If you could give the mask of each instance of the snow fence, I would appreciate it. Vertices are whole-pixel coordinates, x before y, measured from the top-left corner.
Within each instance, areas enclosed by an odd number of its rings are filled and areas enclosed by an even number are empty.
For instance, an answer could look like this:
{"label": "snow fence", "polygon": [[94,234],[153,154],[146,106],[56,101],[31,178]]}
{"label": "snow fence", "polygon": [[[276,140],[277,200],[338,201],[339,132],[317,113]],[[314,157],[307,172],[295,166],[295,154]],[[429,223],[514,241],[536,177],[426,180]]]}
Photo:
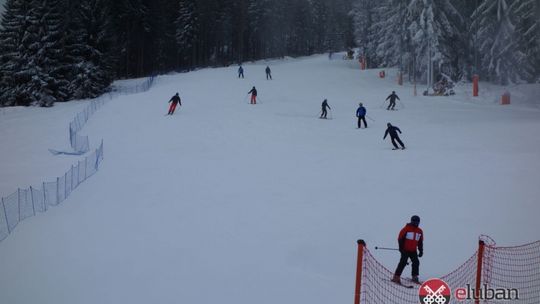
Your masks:
{"label": "snow fence", "polygon": [[0,241],[6,238],[22,220],[34,216],[39,212],[46,212],[50,206],[56,206],[63,202],[78,186],[91,176],[97,172],[103,159],[103,141],[98,148],[83,160],[74,165],[64,174],[49,182],[43,182],[40,188],[31,187],[24,189],[19,189],[12,194],[1,199],[0,214]]}
{"label": "snow fence", "polygon": [[116,89],[112,92],[103,95],[96,99],[92,100],[90,104],[81,112],[76,115],[69,125],[69,134],[70,144],[74,152],[61,152],[53,150],[49,150],[54,154],[73,154],[80,155],[89,151],[89,140],[88,136],[82,136],[78,134],[92,115],[108,101],[119,95],[125,95],[138,93],[148,91],[152,86],[156,76],[152,76],[148,78],[141,84],[131,87],[121,87]]}
{"label": "snow fence", "polygon": [[[8,235],[12,233],[16,226],[23,220],[36,215],[39,212],[46,212],[50,206],[56,206],[63,202],[76,188],[88,178],[97,172],[103,159],[103,139],[100,145],[96,150],[72,167],[61,176],[50,182],[43,182],[40,188],[31,187],[23,189],[20,188],[10,195],[1,198],[0,211],[0,241],[4,240]],[[89,151],[89,137],[78,134],[92,115],[109,100],[118,95],[126,95],[148,91],[152,86],[156,76],[151,76],[138,86],[119,88],[96,99],[92,100],[88,106],[73,119],[69,126],[69,137],[71,146],[74,152],[65,152],[49,149],[50,152],[56,155],[62,154],[75,155],[81,155]]]}
{"label": "snow fence", "polygon": [[[496,246],[495,242],[487,236],[481,236],[479,243],[478,250],[464,263],[452,272],[439,278],[448,285],[449,289],[439,287],[434,290],[426,283],[428,289],[402,278],[403,283],[414,288],[406,288],[390,281],[393,277],[393,273],[377,261],[362,240],[358,240],[358,261],[354,304],[393,304],[415,304],[419,303],[430,304],[442,304],[455,303],[474,304],[501,303],[534,304],[540,303],[540,241],[519,246],[507,247]],[[510,295],[519,297],[504,301],[492,298],[497,293],[514,290],[518,292]],[[427,296],[421,301],[420,292],[423,288]],[[449,293],[451,299],[446,299],[443,291]],[[459,289],[463,298],[457,299]],[[469,298],[465,297],[466,292]]]}

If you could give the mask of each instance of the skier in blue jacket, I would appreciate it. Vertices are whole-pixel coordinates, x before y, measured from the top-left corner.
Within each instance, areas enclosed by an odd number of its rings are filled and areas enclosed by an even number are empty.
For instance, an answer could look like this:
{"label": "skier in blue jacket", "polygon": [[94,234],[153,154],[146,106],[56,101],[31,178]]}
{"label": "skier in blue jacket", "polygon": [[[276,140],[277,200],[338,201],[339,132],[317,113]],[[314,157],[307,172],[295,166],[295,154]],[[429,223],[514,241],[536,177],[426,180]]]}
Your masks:
{"label": "skier in blue jacket", "polygon": [[364,107],[362,103],[359,103],[359,106],[356,112],[356,116],[358,119],[358,128],[361,128],[361,123],[363,120],[366,129],[367,127],[367,123],[365,117],[367,113],[367,111],[365,107]]}

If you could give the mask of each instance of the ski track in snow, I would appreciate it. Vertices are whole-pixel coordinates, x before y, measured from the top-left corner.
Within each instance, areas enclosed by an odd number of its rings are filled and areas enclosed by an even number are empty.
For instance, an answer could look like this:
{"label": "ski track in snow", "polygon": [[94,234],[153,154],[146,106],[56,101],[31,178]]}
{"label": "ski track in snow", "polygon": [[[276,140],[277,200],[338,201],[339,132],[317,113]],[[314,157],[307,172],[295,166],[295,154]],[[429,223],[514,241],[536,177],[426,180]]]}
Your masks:
{"label": "ski track in snow", "polygon": [[[378,70],[359,71],[357,61],[328,60],[325,55],[271,62],[273,81],[265,81],[265,61],[244,65],[246,79],[236,79],[236,66],[159,77],[150,92],[117,97],[99,110],[89,121],[81,133],[90,135],[91,148],[104,138],[104,163],[98,173],[83,184],[60,206],[21,222],[10,236],[0,243],[0,303],[237,303],[349,303],[353,298],[357,238],[363,238],[374,255],[392,271],[399,262],[396,252],[374,251],[375,246],[397,247],[397,233],[413,214],[419,214],[425,234],[425,252],[421,265],[421,278],[436,277],[451,272],[475,252],[479,234],[491,235],[500,245],[516,245],[540,239],[539,209],[540,186],[540,116],[538,95],[517,94],[517,105],[501,106],[493,102],[495,87],[485,84],[489,91],[477,101],[468,97],[467,87],[458,87],[455,97],[413,97],[411,85],[397,86],[392,71],[386,79],[377,78]],[[48,180],[66,171],[78,158],[48,155],[47,149],[68,146],[67,124],[85,103],[59,104],[52,109],[16,108],[0,113],[2,196],[22,187]],[[406,151],[393,151],[389,138],[382,140],[387,121],[401,128]],[[363,101],[370,117],[367,129],[356,129],[355,109]],[[384,99],[394,89],[401,98],[400,111],[386,111]],[[178,91],[183,104],[173,116],[165,116],[171,96]],[[326,97],[332,109],[333,120],[317,119],[321,103]],[[246,95],[253,85],[258,88],[260,104],[250,105]]]}

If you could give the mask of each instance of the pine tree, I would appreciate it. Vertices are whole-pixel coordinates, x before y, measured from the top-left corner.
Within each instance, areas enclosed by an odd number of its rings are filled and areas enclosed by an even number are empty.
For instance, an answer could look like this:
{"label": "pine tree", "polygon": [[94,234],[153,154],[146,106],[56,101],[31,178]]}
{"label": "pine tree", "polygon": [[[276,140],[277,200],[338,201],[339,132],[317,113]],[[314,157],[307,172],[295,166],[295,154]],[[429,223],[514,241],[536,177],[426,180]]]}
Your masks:
{"label": "pine tree", "polygon": [[516,27],[512,20],[512,11],[510,10],[506,0],[491,0],[489,1],[484,1],[473,14],[473,22],[472,27],[477,30],[478,49],[480,60],[484,75],[486,75],[487,79],[504,85],[510,82],[517,82],[522,77],[527,77],[528,73],[523,64],[523,59],[525,56],[517,47],[517,39],[514,39],[515,32]]}
{"label": "pine tree", "polygon": [[515,32],[517,53],[516,55],[516,59],[522,72],[521,76],[529,82],[540,81],[540,5],[539,1],[531,0],[520,0],[512,2],[509,9],[514,17],[516,26]]}
{"label": "pine tree", "polygon": [[2,24],[0,32],[0,104],[4,106],[24,105],[17,98],[15,92],[15,87],[18,81],[14,75],[17,70],[18,72],[21,55],[19,48],[24,35],[29,25],[27,18],[30,7],[30,0],[8,0],[5,5],[5,11],[2,20]]}
{"label": "pine tree", "polygon": [[94,98],[105,92],[111,83],[113,74],[113,65],[114,59],[111,53],[112,47],[110,28],[110,16],[104,0],[80,0],[68,29],[68,40],[66,44],[66,56],[70,66],[69,73],[69,87],[70,96],[77,99]]}
{"label": "pine tree", "polygon": [[354,5],[350,14],[353,18],[355,42],[359,49],[360,54],[365,57],[370,66],[378,66],[380,61],[378,60],[379,56],[377,56],[377,49],[379,34],[382,29],[382,24],[379,12],[385,10],[380,7],[387,4],[383,0],[382,2],[375,0],[358,0]]}
{"label": "pine tree", "polygon": [[407,17],[408,27],[411,37],[411,44],[415,60],[416,70],[420,72],[424,79],[428,79],[429,59],[434,63],[434,69],[438,72],[433,74],[443,73],[456,78],[459,73],[453,63],[456,56],[455,42],[463,40],[460,28],[463,22],[463,18],[451,3],[447,0],[412,0],[408,6],[408,12],[409,16]]}
{"label": "pine tree", "polygon": [[378,22],[373,25],[377,29],[371,33],[371,38],[374,35],[379,38],[375,40],[376,48],[376,53],[379,61],[382,66],[391,67],[399,67],[403,69],[409,60],[410,54],[410,36],[407,32],[407,28],[408,22],[407,17],[410,13],[408,8],[402,0],[388,0],[376,8],[378,15]]}
{"label": "pine tree", "polygon": [[197,64],[197,46],[196,42],[199,33],[197,9],[195,0],[180,0],[179,14],[175,24],[176,28],[176,40],[178,48],[178,52],[181,59],[181,64],[187,65],[192,68]]}

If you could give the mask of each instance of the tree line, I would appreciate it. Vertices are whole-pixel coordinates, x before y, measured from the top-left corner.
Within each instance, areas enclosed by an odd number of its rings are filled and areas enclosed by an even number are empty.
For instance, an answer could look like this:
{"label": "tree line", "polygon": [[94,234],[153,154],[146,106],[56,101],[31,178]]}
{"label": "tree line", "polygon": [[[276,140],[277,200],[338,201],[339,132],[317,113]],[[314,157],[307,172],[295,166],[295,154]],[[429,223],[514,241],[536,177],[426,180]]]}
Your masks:
{"label": "tree line", "polygon": [[473,74],[478,74],[481,79],[504,85],[513,82],[540,82],[540,1],[536,0],[355,0],[351,14],[354,20],[355,40],[370,67],[398,67],[414,79],[425,82],[430,79],[430,75],[446,75],[455,80],[470,80]]}
{"label": "tree line", "polygon": [[115,0],[7,0],[0,27],[0,106],[30,105],[51,106],[56,102],[95,97],[107,91],[114,79],[140,77],[172,71],[184,71],[207,66],[223,66],[265,58],[289,56],[299,56],[329,51],[338,51],[354,44],[352,21],[349,14],[352,8],[352,0]]}

